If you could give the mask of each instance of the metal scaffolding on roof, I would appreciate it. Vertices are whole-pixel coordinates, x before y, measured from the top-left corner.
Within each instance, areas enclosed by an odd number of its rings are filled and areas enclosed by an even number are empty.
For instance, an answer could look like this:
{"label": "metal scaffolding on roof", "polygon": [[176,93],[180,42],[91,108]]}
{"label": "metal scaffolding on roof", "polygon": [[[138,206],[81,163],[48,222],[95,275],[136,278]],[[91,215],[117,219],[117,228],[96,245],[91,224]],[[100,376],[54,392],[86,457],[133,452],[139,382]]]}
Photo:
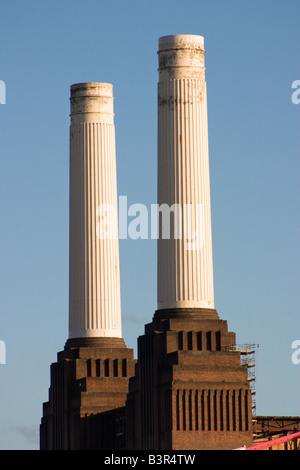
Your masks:
{"label": "metal scaffolding on roof", "polygon": [[255,428],[256,406],[256,385],[255,362],[255,357],[256,349],[260,346],[257,344],[235,344],[230,346],[226,349],[233,351],[238,351],[240,354],[240,364],[247,367],[247,376],[250,390],[251,394],[252,406],[252,413],[254,429],[254,435],[255,433]]}

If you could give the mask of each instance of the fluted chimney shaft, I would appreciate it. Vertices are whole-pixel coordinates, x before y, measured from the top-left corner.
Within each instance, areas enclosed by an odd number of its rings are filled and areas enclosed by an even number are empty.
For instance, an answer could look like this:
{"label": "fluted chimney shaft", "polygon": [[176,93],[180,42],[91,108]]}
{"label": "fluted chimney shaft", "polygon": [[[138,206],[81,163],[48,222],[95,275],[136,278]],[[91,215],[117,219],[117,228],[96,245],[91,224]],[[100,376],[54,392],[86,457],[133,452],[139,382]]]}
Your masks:
{"label": "fluted chimney shaft", "polygon": [[166,204],[173,215],[174,228],[169,237],[164,225],[168,218],[163,219],[163,210],[161,221],[162,230],[158,242],[158,309],[195,308],[214,308],[213,273],[211,224],[208,136],[207,121],[207,98],[204,59],[204,40],[202,36],[188,35],[163,36],[159,41],[158,126],[158,203],[160,208]]}
{"label": "fluted chimney shaft", "polygon": [[115,135],[113,104],[113,88],[111,84],[101,83],[81,83],[71,86],[70,163],[70,227],[69,338],[104,337],[121,337],[121,322],[119,256],[117,214],[117,197]]}

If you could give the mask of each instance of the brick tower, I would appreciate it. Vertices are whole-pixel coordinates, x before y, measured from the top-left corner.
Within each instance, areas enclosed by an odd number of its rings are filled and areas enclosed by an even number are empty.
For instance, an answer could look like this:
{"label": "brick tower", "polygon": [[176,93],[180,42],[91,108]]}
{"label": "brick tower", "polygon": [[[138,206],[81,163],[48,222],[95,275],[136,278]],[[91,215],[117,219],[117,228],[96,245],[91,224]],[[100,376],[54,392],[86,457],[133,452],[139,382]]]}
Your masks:
{"label": "brick tower", "polygon": [[[203,37],[191,35],[162,36],[159,41],[158,124],[158,203],[160,219],[158,239],[158,289],[157,309],[151,323],[145,326],[145,334],[138,338],[138,359],[135,377],[130,378],[128,399],[126,405],[126,449],[173,450],[231,449],[252,442],[252,423],[251,394],[248,384],[246,368],[240,364],[239,352],[228,349],[235,344],[235,334],[228,331],[227,322],[220,319],[214,305],[210,196],[206,90]],[[173,217],[173,224],[166,218],[166,214]]]}
{"label": "brick tower", "polygon": [[40,448],[46,450],[122,449],[125,445],[124,429],[125,409],[129,377],[134,374],[135,361],[132,350],[127,348],[122,338],[121,325],[117,199],[115,139],[112,85],[104,83],[82,83],[71,86],[70,167],[70,210],[69,337],[62,352],[58,352],[57,361],[51,365],[51,379],[48,402],[43,404],[43,415],[40,428]]}

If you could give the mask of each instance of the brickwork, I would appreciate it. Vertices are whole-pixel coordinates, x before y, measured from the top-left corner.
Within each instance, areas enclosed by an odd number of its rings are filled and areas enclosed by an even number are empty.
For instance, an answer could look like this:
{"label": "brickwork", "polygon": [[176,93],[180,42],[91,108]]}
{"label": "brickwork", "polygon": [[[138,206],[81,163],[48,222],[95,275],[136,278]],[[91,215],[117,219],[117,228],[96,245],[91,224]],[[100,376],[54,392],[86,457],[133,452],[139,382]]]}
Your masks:
{"label": "brickwork", "polygon": [[145,335],[138,338],[138,359],[135,377],[130,378],[129,391],[126,407],[126,429],[127,449],[169,450],[230,449],[243,445],[252,444],[252,422],[251,395],[248,385],[246,368],[240,364],[240,357],[238,351],[227,351],[226,347],[235,343],[235,334],[227,331],[227,322],[219,319],[216,310],[194,309],[178,309],[156,312],[152,323],[145,326]]}
{"label": "brickwork", "polygon": [[134,374],[135,362],[132,350],[127,348],[123,340],[116,338],[106,338],[92,339],[84,339],[68,340],[63,351],[59,352],[57,362],[51,365],[51,380],[49,392],[49,401],[43,404],[43,415],[40,430],[40,446],[42,450],[57,450],[120,449],[125,447],[124,424],[125,405],[128,389],[129,377]]}

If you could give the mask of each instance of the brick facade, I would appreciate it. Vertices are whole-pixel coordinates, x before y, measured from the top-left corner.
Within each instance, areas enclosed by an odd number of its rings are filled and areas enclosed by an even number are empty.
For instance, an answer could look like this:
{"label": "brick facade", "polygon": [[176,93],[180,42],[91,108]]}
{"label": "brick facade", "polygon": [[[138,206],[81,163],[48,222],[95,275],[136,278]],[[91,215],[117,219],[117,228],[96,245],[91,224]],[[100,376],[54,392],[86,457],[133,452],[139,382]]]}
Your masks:
{"label": "brick facade", "polygon": [[244,445],[251,445],[253,437],[252,424],[251,395],[248,384],[246,366],[241,366],[239,352],[226,350],[228,346],[235,344],[235,334],[228,331],[226,321],[220,320],[216,310],[194,309],[156,311],[152,323],[145,325],[145,334],[138,339],[138,360],[133,359],[133,351],[127,348],[122,339],[113,338],[68,340],[63,351],[58,353],[57,362],[51,365],[51,379],[48,402],[43,404],[43,415],[40,430],[40,449],[45,450],[163,450],[228,450]]}
{"label": "brick facade", "polygon": [[116,338],[106,338],[92,339],[84,339],[68,340],[63,351],[58,353],[57,362],[51,365],[51,380],[49,392],[49,401],[43,404],[43,415],[40,430],[40,450],[89,450],[124,449],[125,445],[124,427],[125,411],[125,404],[127,396],[129,377],[134,374],[135,362],[133,355],[133,350],[127,348],[123,340]]}
{"label": "brick facade", "polygon": [[145,326],[145,334],[138,339],[138,358],[136,375],[130,379],[128,397],[126,407],[126,449],[170,450],[188,450],[231,449],[243,445],[252,444],[252,420],[251,395],[248,384],[246,367],[240,365],[240,357],[238,352],[225,350],[227,346],[235,344],[235,334],[227,331],[227,321],[220,320],[215,310],[195,309],[179,309],[175,310],[156,311],[152,323]]}

